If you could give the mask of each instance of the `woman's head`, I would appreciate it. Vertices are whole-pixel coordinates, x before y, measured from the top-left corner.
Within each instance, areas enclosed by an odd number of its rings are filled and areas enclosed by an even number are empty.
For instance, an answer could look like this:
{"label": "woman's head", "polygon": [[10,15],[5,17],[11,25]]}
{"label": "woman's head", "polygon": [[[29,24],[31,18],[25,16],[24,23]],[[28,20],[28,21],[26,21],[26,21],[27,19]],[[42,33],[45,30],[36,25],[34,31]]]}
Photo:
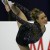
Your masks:
{"label": "woman's head", "polygon": [[47,17],[44,12],[36,8],[35,8],[31,11],[31,15],[34,21],[36,21],[40,24],[43,25],[47,23]]}

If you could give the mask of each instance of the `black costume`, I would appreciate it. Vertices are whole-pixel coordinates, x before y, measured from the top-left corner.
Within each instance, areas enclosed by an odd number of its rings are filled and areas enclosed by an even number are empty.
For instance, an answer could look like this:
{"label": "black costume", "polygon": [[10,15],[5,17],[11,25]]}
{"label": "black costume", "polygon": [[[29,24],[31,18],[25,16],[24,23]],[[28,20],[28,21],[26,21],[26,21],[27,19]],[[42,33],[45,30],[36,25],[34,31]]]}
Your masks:
{"label": "black costume", "polygon": [[19,29],[16,39],[17,43],[23,46],[26,46],[30,43],[34,43],[38,41],[42,36],[45,31],[45,29],[43,33],[40,27],[39,23],[35,22],[33,23],[26,23],[22,25]]}
{"label": "black costume", "polygon": [[[22,24],[19,29],[16,39],[16,42],[21,45],[24,46],[28,46],[29,43],[34,43],[38,41],[42,36],[45,31],[44,29],[44,32],[42,32],[41,28],[39,27],[41,27],[39,23],[36,21],[33,23],[29,23],[25,21],[18,17],[16,17],[17,21],[18,21]],[[17,8],[18,6],[19,8],[26,16],[26,17],[30,17],[31,20],[33,20],[30,15],[30,11],[24,7],[19,4],[17,4]],[[43,27],[45,28],[45,26]]]}

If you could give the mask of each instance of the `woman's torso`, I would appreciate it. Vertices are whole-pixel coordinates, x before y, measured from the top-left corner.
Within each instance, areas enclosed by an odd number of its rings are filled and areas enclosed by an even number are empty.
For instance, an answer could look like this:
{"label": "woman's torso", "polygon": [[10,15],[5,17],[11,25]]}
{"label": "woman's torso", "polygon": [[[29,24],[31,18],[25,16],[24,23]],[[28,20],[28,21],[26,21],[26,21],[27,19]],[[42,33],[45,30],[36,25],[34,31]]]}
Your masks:
{"label": "woman's torso", "polygon": [[[45,29],[42,33],[42,31],[39,24],[35,22],[34,24],[32,23],[27,24],[29,23],[25,24],[23,24],[19,29],[16,39],[17,43],[21,45],[28,45],[28,43],[34,43],[38,41],[42,36],[45,31]],[[30,35],[31,39],[29,42],[25,41],[24,42],[24,37],[29,37]],[[32,37],[33,34],[33,39]],[[45,27],[44,26],[44,28],[45,28]]]}

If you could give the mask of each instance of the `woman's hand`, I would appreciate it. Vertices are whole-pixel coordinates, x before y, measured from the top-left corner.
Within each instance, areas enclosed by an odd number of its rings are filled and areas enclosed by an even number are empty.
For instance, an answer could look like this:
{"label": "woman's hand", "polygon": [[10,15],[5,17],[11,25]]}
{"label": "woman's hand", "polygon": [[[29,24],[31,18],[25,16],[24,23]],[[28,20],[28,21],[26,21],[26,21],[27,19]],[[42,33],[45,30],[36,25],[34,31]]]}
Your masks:
{"label": "woman's hand", "polygon": [[8,13],[10,10],[10,9],[9,5],[5,5],[5,8]]}
{"label": "woman's hand", "polygon": [[7,12],[11,11],[10,10],[9,3],[8,5],[8,0],[1,0],[4,5]]}

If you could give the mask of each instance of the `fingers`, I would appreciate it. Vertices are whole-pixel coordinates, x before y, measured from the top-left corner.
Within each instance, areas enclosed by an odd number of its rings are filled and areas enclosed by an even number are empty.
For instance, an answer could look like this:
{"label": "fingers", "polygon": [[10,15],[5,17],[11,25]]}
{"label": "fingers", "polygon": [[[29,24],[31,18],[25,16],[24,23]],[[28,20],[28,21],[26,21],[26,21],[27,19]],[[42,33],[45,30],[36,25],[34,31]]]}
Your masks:
{"label": "fingers", "polygon": [[10,7],[7,5],[5,5],[5,8],[8,13],[10,11]]}

